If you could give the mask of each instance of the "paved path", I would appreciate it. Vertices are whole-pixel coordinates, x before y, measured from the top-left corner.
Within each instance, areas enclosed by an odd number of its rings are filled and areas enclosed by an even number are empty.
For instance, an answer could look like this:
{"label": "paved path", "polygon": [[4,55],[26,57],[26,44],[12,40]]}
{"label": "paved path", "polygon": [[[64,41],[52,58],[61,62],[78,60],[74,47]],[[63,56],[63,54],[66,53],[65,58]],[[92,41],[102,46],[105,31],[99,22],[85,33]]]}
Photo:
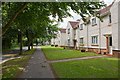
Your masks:
{"label": "paved path", "polygon": [[1,64],[7,61],[18,58],[22,58],[20,57],[13,57],[3,60],[1,60],[0,63]]}
{"label": "paved path", "polygon": [[46,59],[40,48],[37,48],[36,52],[34,53],[30,60],[23,73],[19,78],[54,78],[54,76],[50,67],[46,60]]}
{"label": "paved path", "polygon": [[49,63],[62,62],[72,61],[77,60],[89,59],[98,58],[105,57],[109,57],[105,55],[100,55],[102,56],[96,56],[86,57],[76,58],[66,59],[58,60],[48,61],[48,63]]}
{"label": "paved path", "polygon": [[[2,63],[7,60],[15,57],[11,56],[14,55],[19,54],[20,51],[19,48],[15,48],[12,50],[10,50],[2,52],[2,55],[0,57],[0,61],[1,59],[0,63]],[[23,52],[27,51],[27,47],[23,47]]]}
{"label": "paved path", "polygon": [[[22,58],[20,57],[15,57],[16,54],[19,54],[20,50],[19,52],[19,48],[14,48],[16,49],[12,50],[2,52],[2,54],[0,56],[0,64],[1,64],[9,60],[17,58]],[[23,52],[27,51],[27,47],[23,47]]]}

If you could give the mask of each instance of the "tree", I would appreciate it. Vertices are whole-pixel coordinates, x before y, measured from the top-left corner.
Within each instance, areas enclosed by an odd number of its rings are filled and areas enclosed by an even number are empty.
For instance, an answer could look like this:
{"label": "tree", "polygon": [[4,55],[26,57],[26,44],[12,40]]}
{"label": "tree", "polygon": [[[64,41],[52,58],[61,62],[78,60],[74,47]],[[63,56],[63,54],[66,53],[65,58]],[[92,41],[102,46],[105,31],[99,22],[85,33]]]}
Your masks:
{"label": "tree", "polygon": [[[5,33],[9,28],[12,23],[20,13],[21,12],[22,12],[27,5],[29,3],[24,3],[23,4],[22,3],[20,7],[9,20],[8,22],[7,20],[7,24],[5,24],[2,30],[4,32],[2,33],[4,36]],[[10,6],[10,3],[8,3],[9,6],[8,9],[12,8]],[[8,10],[8,12],[9,12],[9,11]],[[10,14],[11,14],[11,13],[10,12]],[[8,15],[9,15],[9,14],[8,13]]]}
{"label": "tree", "polygon": [[[9,2],[5,2],[7,3],[2,3],[2,11],[3,27],[2,25],[3,31],[3,38],[5,35],[9,35],[10,34],[6,34],[7,30],[11,30],[11,28],[13,28],[17,30],[18,31],[19,29],[21,34],[20,41],[20,55],[22,52],[22,39],[23,37],[27,37],[28,43],[28,49],[30,49],[30,44],[32,44],[34,39],[39,38],[41,38],[43,40],[49,40],[53,37],[55,37],[54,32],[55,31],[57,31],[56,25],[52,25],[53,21],[48,17],[52,15],[52,17],[56,18],[58,15],[58,21],[62,21],[63,16],[64,17],[71,16],[70,12],[70,8],[71,9],[76,13],[80,14],[84,21],[86,15],[90,15],[88,16],[94,15],[93,13],[104,5],[104,3],[100,2],[67,2],[60,2],[56,3],[52,2],[44,3],[46,2],[34,3],[28,3],[20,2],[22,3]],[[15,35],[17,35],[16,32]],[[11,31],[9,32],[12,33]],[[12,40],[11,38],[10,41]]]}
{"label": "tree", "polygon": [[[84,17],[87,15],[91,15],[92,13],[92,16],[95,12],[95,11],[99,9],[103,6],[104,6],[104,3],[102,2],[65,2],[67,3],[63,2],[60,2],[56,3],[52,2],[44,3],[46,2],[38,3],[24,3],[26,2],[18,3],[11,2],[7,3],[3,3],[2,5],[3,11],[5,7],[6,8],[8,9],[5,11],[8,16],[9,14],[13,13],[12,17],[9,17],[8,21],[5,21],[5,23],[7,24],[3,25],[3,34],[5,34],[5,33],[12,23],[18,16],[19,15],[21,14],[19,13],[23,13],[28,12],[25,10],[23,10],[27,8],[28,11],[31,9],[33,10],[33,13],[38,14],[40,14],[37,12],[41,11],[41,14],[48,17],[50,15],[52,15],[54,17],[58,16],[58,20],[61,21],[62,21],[63,16],[64,17],[71,16],[71,14],[69,12],[70,8],[75,12],[81,15],[81,18],[82,16],[84,21],[85,19]],[[17,10],[15,9],[18,8]]]}

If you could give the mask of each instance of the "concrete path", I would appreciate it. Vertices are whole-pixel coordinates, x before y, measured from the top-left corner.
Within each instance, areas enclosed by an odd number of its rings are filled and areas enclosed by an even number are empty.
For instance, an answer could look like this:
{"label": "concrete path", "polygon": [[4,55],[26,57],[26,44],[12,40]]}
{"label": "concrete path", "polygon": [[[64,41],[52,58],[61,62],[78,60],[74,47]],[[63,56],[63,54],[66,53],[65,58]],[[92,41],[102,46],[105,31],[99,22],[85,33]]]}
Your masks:
{"label": "concrete path", "polygon": [[72,61],[77,60],[82,60],[89,59],[98,58],[107,57],[109,56],[103,55],[100,56],[96,56],[86,57],[76,58],[66,59],[58,60],[48,61],[48,63],[49,63],[62,62]]}
{"label": "concrete path", "polygon": [[10,60],[18,58],[22,58],[20,57],[13,57],[3,60],[1,60],[0,63],[1,64]]}
{"label": "concrete path", "polygon": [[[5,61],[11,58],[15,58],[11,55],[14,55],[19,54],[20,51],[19,48],[15,48],[12,50],[10,50],[2,52],[2,56],[1,54],[0,59],[1,60],[0,63],[4,62],[5,59]],[[27,46],[23,47],[23,52],[27,51],[27,47],[25,47]]]}
{"label": "concrete path", "polygon": [[31,58],[28,64],[23,72],[23,74],[18,77],[20,78],[54,78],[54,76],[50,67],[49,64],[48,64],[46,59],[40,48],[37,48],[37,49]]}

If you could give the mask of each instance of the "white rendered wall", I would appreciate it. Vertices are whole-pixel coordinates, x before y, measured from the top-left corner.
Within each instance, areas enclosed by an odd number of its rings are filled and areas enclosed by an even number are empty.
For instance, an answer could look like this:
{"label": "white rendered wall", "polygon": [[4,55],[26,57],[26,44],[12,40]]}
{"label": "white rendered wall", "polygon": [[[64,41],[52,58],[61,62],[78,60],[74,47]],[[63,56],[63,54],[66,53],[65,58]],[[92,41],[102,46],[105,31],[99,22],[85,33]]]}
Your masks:
{"label": "white rendered wall", "polygon": [[120,35],[118,33],[118,14],[119,16],[118,11],[118,2],[115,2],[111,8],[110,10],[112,19],[112,31],[113,43],[112,41],[113,46],[113,50],[118,50],[118,41],[119,43],[118,38]]}
{"label": "white rendered wall", "polygon": [[[73,35],[73,29],[69,22],[68,22],[66,30],[66,35],[67,45],[65,46],[68,46],[68,41],[69,38],[70,40],[70,45],[69,46],[74,46],[73,45],[73,37],[74,33]],[[70,29],[70,33],[68,35],[68,29]]]}

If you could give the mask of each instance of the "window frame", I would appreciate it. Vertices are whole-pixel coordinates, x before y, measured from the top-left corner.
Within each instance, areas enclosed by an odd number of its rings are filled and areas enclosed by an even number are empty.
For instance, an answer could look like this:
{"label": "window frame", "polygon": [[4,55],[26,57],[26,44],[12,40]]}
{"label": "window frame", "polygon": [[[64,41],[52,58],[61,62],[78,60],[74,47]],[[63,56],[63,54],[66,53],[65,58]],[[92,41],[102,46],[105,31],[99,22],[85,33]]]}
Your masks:
{"label": "window frame", "polygon": [[68,30],[68,34],[70,34],[70,27]]}
{"label": "window frame", "polygon": [[91,36],[91,43],[94,45],[98,45],[98,35],[94,36]]}
{"label": "window frame", "polygon": [[98,25],[97,24],[97,20],[95,16],[93,19],[92,17],[92,26]]}
{"label": "window frame", "polygon": [[[80,44],[84,44],[84,38],[82,36],[80,39],[79,37],[80,43]],[[82,41],[81,42],[81,40],[82,40]]]}
{"label": "window frame", "polygon": [[80,24],[80,30],[83,30],[84,24]]}
{"label": "window frame", "polygon": [[70,45],[70,39],[68,39],[68,45]]}
{"label": "window frame", "polygon": [[109,14],[109,23],[112,23],[111,14]]}

